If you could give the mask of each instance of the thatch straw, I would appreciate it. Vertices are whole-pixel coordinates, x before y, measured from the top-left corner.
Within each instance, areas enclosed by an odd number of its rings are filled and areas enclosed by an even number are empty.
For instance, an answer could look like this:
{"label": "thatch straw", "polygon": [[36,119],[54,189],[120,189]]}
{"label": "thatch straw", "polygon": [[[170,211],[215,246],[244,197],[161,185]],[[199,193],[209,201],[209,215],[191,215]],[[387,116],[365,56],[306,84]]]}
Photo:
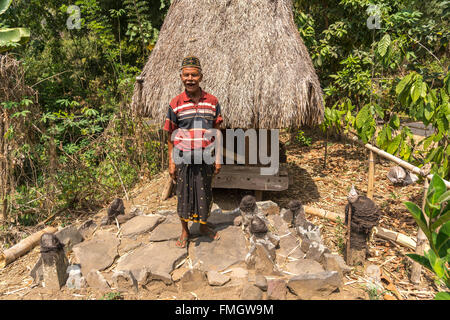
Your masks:
{"label": "thatch straw", "polygon": [[165,117],[170,100],[184,90],[179,77],[179,71],[182,59],[188,55],[195,55],[200,58],[204,75],[204,79],[201,85],[204,90],[216,96],[221,104],[225,128],[284,128],[292,126],[319,124],[323,118],[323,108],[322,91],[308,52],[301,39],[293,19],[292,0],[174,0],[169,10],[161,30],[159,39],[141,75],[143,81],[141,90],[140,84],[136,82],[132,105],[135,112],[141,115],[153,118],[162,124]]}

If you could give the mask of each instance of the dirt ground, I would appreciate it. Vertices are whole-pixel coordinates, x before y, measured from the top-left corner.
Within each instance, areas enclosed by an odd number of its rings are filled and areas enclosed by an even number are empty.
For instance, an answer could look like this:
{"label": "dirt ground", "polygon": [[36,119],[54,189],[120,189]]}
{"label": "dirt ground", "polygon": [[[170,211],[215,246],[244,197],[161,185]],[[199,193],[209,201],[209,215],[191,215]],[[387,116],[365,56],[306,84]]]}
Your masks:
{"label": "dirt ground", "polygon": [[[323,137],[316,131],[305,129],[305,136],[312,139],[311,146],[301,146],[297,143],[287,144],[287,163],[292,182],[288,190],[281,192],[265,192],[263,200],[271,200],[285,208],[290,200],[297,199],[306,205],[342,214],[347,201],[347,194],[353,183],[360,193],[365,194],[367,189],[368,155],[364,148],[341,141],[332,141],[328,143],[328,155],[326,168],[323,167],[324,143]],[[431,300],[439,290],[432,273],[426,270],[422,271],[422,281],[420,285],[413,285],[409,280],[411,265],[410,259],[404,255],[412,251],[391,241],[373,237],[370,242],[369,256],[365,265],[374,264],[381,267],[384,290],[377,293],[368,289],[363,266],[355,267],[349,275],[344,276],[344,285],[341,291],[330,296],[331,300],[385,299],[390,300]],[[113,299],[118,296],[112,293],[97,292],[91,289],[71,290],[64,288],[59,293],[49,292],[44,288],[34,286],[29,273],[39,256],[39,247],[0,270],[0,299],[5,300],[34,299],[59,300]],[[403,204],[404,201],[412,201],[420,205],[423,190],[420,183],[405,187],[393,187],[386,176],[393,163],[377,158],[375,170],[375,187],[374,200],[384,213],[379,225],[390,230],[400,232],[415,239],[417,234],[417,225]],[[138,294],[120,293],[122,299],[160,299],[164,300],[183,299],[219,299],[225,297],[229,299],[239,299],[239,286],[225,290],[207,287],[194,293],[180,291],[177,285],[167,286],[160,282],[156,282],[144,290],[140,290]],[[143,177],[133,190],[128,190],[129,199],[124,199],[127,213],[132,206],[140,206],[145,215],[160,209],[176,209],[176,196],[164,201],[160,198],[165,175],[160,174],[149,179]],[[345,226],[341,223],[331,221],[307,214],[307,218],[312,222],[321,226],[323,239],[332,252],[342,253],[345,241]],[[223,210],[235,209],[243,195],[250,192],[243,190],[214,189],[214,200]],[[63,217],[56,217],[51,224],[57,226],[67,222]],[[92,216],[85,215],[70,222],[78,225]],[[105,214],[104,208],[94,216],[99,218]],[[287,136],[282,135],[281,140],[287,142]],[[288,299],[295,299],[294,295],[288,294]]]}

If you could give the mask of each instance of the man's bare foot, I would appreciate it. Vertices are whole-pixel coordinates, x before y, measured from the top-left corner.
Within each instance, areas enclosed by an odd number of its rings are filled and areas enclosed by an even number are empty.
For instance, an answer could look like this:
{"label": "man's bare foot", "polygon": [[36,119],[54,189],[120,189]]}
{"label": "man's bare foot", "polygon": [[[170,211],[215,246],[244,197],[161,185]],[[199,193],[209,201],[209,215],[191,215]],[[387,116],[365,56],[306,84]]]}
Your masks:
{"label": "man's bare foot", "polygon": [[184,248],[186,247],[188,240],[190,236],[188,232],[186,232],[183,230],[181,235],[179,239],[177,240],[176,245],[177,247]]}

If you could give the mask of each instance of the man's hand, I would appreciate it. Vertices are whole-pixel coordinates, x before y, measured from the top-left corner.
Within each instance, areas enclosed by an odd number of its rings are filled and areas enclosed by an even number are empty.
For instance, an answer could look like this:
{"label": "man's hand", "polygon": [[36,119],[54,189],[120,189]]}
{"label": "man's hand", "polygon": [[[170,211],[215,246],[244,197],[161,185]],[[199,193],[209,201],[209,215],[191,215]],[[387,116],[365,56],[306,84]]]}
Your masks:
{"label": "man's hand", "polygon": [[171,162],[169,164],[169,174],[173,181],[176,181],[176,168],[175,163]]}
{"label": "man's hand", "polygon": [[221,169],[221,164],[219,163],[215,163],[215,168],[214,175],[220,174],[219,173]]}

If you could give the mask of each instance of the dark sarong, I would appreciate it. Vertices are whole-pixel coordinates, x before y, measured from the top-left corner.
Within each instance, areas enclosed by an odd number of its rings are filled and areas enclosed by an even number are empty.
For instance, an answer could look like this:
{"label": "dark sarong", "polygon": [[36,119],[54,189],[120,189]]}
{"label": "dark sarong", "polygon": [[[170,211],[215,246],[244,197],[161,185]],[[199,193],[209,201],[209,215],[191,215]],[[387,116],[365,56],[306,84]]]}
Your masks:
{"label": "dark sarong", "polygon": [[176,165],[177,179],[177,197],[178,201],[177,210],[178,214],[183,221],[192,221],[197,223],[206,224],[207,220],[209,216],[212,204],[212,179],[215,165],[201,164],[180,164]]}

